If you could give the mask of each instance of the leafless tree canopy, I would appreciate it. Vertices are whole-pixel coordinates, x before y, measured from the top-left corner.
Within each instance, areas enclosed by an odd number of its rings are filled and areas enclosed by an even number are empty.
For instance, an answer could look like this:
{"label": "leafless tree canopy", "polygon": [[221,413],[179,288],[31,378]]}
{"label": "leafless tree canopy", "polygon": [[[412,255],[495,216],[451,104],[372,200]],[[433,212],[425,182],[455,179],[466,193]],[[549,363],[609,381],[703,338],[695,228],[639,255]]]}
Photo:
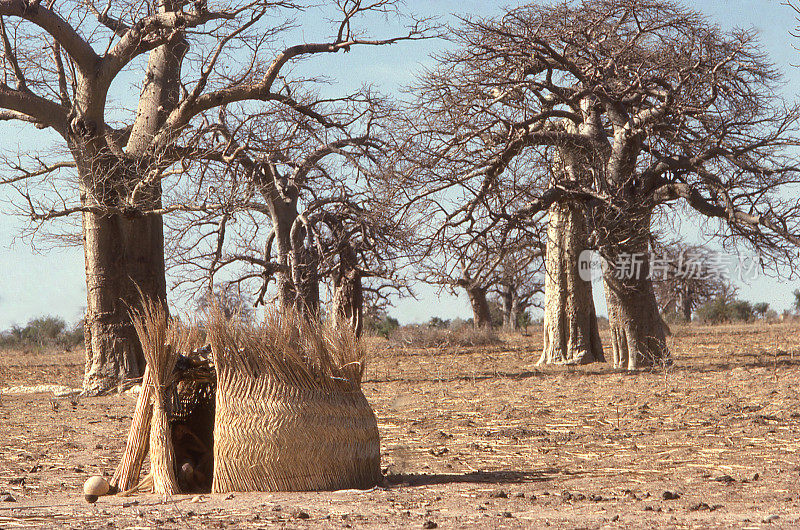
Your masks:
{"label": "leafless tree canopy", "polygon": [[[198,202],[170,201],[183,176],[194,174],[209,136],[223,134],[217,113],[258,113],[262,105],[278,106],[304,116],[324,128],[337,128],[335,117],[325,116],[316,101],[301,101],[292,90],[303,78],[292,76],[292,67],[302,58],[427,36],[417,20],[390,38],[374,39],[357,27],[364,17],[396,14],[395,0],[337,0],[324,7],[281,1],[172,2],[52,2],[0,0],[0,31],[4,53],[4,78],[0,88],[0,120],[18,120],[56,131],[73,160],[64,163],[42,155],[33,157],[33,167],[12,161],[17,170],[6,182],[19,188],[21,208],[36,222],[82,213],[82,228],[87,267],[87,391],[102,392],[117,378],[141,375],[141,351],[126,312],[137,301],[139,288],[149,298],[163,300],[166,296],[162,215],[177,211],[223,211],[228,205],[210,202],[216,197],[208,193]],[[302,36],[290,31],[297,23],[292,19],[310,8],[324,9],[332,29],[317,42],[284,43]],[[54,180],[43,177],[74,164],[78,178],[70,188],[51,187],[50,193],[36,195],[29,187],[35,181],[51,186]],[[131,77],[141,82],[137,109],[118,110],[113,97]],[[306,169],[296,169],[300,176],[316,165],[312,159]]]}
{"label": "leafless tree canopy", "polygon": [[736,293],[730,279],[736,274],[735,266],[725,261],[723,256],[699,245],[689,245],[681,243],[674,243],[669,245],[655,244],[660,266],[655,270],[650,269],[654,279],[655,294],[662,313],[675,316],[686,322],[691,321],[693,311],[706,302],[722,297],[732,296]]}
{"label": "leafless tree canopy", "polygon": [[[449,183],[469,192],[473,197],[449,214],[448,223],[471,223],[481,207],[495,225],[542,214],[553,201],[577,199],[604,207],[592,227],[598,245],[611,243],[607,233],[631,221],[632,208],[645,212],[680,199],[701,214],[721,220],[720,235],[736,238],[758,248],[766,260],[783,261],[796,258],[798,202],[790,191],[797,185],[796,161],[789,148],[796,144],[798,109],[782,101],[776,92],[781,77],[761,51],[755,33],[739,30],[727,32],[673,2],[660,0],[589,0],[578,3],[558,3],[554,6],[534,5],[512,10],[499,20],[467,20],[451,34],[459,49],[441,56],[438,65],[419,82],[416,122],[418,160],[432,182]],[[568,145],[583,151],[594,174],[594,183],[564,182],[545,192],[544,174],[535,161],[548,158],[551,146]],[[532,189],[528,204],[514,212],[490,202],[497,189]],[[593,129],[587,133],[563,127],[564,120]]]}
{"label": "leafless tree canopy", "polygon": [[376,94],[361,92],[331,100],[308,91],[308,87],[286,85],[288,91],[327,120],[324,124],[284,105],[269,106],[256,114],[220,112],[201,145],[190,157],[203,162],[202,169],[192,176],[184,203],[205,205],[171,217],[168,221],[171,236],[170,257],[178,283],[193,288],[211,289],[217,280],[247,288],[255,295],[256,304],[268,302],[268,286],[276,279],[277,291],[273,293],[281,304],[316,313],[319,302],[319,282],[327,282],[333,298],[354,286],[353,296],[386,302],[390,293],[404,289],[397,279],[400,259],[408,253],[411,237],[387,184],[386,137],[385,120],[391,109]]}
{"label": "leafless tree canopy", "polygon": [[[294,17],[313,6],[290,2],[258,1],[208,3],[90,2],[44,3],[19,1],[0,1],[4,50],[4,79],[0,87],[0,119],[29,121],[40,128],[51,128],[64,138],[73,155],[88,142],[96,142],[95,164],[105,156],[107,163],[127,166],[128,178],[114,186],[117,198],[93,204],[77,204],[77,197],[41,204],[24,191],[33,219],[50,218],[88,210],[165,213],[188,207],[184,203],[158,207],[144,200],[147,189],[176,178],[195,160],[190,155],[208,133],[217,108],[238,105],[237,111],[258,112],[261,105],[281,106],[326,127],[337,126],[336,116],[327,116],[319,107],[324,103],[296,98],[293,90],[303,79],[290,79],[293,62],[311,55],[347,51],[358,45],[381,45],[425,36],[414,20],[408,33],[386,39],[372,39],[356,28],[360,18],[372,13],[396,13],[396,2],[390,0],[333,2],[329,9],[332,34],[319,42],[305,42],[286,47],[285,39],[296,38]],[[176,71],[151,72],[139,77],[142,92],[138,109],[120,109],[116,94],[124,94],[119,85],[140,74],[144,55],[170,46],[171,61],[179,63]],[[75,164],[71,162],[38,163],[30,170],[19,163],[10,181],[34,177]],[[156,126],[145,124],[153,94],[147,92],[163,92],[164,104],[157,106]]]}

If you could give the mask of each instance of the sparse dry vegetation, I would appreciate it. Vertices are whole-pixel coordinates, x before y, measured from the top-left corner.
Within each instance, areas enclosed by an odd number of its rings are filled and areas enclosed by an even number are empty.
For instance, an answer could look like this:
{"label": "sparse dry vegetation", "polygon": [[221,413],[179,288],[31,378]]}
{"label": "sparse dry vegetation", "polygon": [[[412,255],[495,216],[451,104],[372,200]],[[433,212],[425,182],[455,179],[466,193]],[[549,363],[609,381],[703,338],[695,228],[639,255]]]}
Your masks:
{"label": "sparse dry vegetation", "polygon": [[[191,503],[191,495],[179,495],[164,504],[158,496],[143,495],[136,499],[105,497],[96,510],[82,502],[78,489],[88,474],[111,472],[119,459],[134,400],[125,394],[75,402],[43,395],[4,395],[0,401],[0,437],[13,449],[0,453],[0,488],[18,501],[1,505],[0,523],[72,528],[76,524],[129,526],[253,528],[274,525],[304,526],[419,527],[430,519],[442,528],[471,526],[521,528],[550,526],[603,528],[696,527],[756,527],[771,517],[777,528],[800,525],[797,484],[800,461],[800,329],[797,324],[759,323],[717,326],[675,325],[671,341],[676,363],[666,376],[659,369],[626,375],[601,362],[585,367],[536,366],[541,346],[540,333],[529,337],[507,335],[502,345],[399,349],[383,339],[367,339],[370,358],[361,386],[378,416],[385,485],[367,493],[346,492],[323,494],[274,493],[215,496]],[[51,355],[38,374],[41,379],[55,380],[59,361]],[[19,373],[18,359],[3,356],[0,374]],[[78,370],[63,382],[78,386],[82,377]]]}
{"label": "sparse dry vegetation", "polygon": [[389,341],[403,347],[426,348],[441,348],[457,346],[486,346],[502,344],[502,341],[496,330],[486,327],[475,327],[471,325],[463,325],[455,328],[445,327],[434,327],[423,325],[407,325],[394,330],[389,336]]}

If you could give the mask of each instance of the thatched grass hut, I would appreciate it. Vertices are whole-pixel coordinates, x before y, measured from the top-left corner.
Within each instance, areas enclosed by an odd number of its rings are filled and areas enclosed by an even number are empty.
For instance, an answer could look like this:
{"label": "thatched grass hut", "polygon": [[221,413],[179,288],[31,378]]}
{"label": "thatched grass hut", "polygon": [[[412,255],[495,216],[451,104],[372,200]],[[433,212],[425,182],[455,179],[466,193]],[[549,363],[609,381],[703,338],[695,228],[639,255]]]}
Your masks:
{"label": "thatched grass hut", "polygon": [[318,490],[371,487],[380,479],[379,439],[376,419],[360,388],[364,365],[364,351],[351,333],[310,323],[301,318],[274,313],[257,329],[219,318],[212,319],[209,332],[217,373],[213,491]]}
{"label": "thatched grass hut", "polygon": [[[227,319],[218,310],[208,314],[207,335],[212,351],[210,369],[176,370],[172,378],[164,376],[164,367],[176,365],[170,341],[188,343],[184,327],[181,335],[170,334],[169,326],[139,325],[146,335],[151,327],[159,338],[144,337],[143,346],[152,350],[147,358],[157,375],[144,382],[153,386],[142,390],[124,459],[114,476],[125,479],[111,484],[122,490],[129,489],[147,450],[145,429],[150,430],[150,450],[157,448],[158,455],[151,455],[151,473],[146,480],[160,493],[189,492],[210,485],[213,492],[242,491],[305,491],[371,487],[380,480],[379,438],[376,419],[359,386],[364,372],[365,351],[352,332],[310,322],[295,314],[270,313],[262,323],[255,325]],[[211,388],[214,406],[202,409],[213,413],[213,465],[209,454],[208,468],[213,467],[213,482],[198,468],[202,451],[189,452],[186,440],[207,442],[202,422],[187,421],[193,410],[177,411],[175,403],[204,403]],[[213,374],[214,384],[193,385],[193,374],[202,373],[207,380],[209,372]],[[164,429],[164,410],[175,421],[181,421],[180,428]],[[152,440],[153,436],[171,436],[172,444]],[[206,395],[186,395],[194,387]],[[171,471],[177,479],[165,481]],[[167,337],[160,349],[155,344]],[[162,454],[166,450],[182,456]]]}

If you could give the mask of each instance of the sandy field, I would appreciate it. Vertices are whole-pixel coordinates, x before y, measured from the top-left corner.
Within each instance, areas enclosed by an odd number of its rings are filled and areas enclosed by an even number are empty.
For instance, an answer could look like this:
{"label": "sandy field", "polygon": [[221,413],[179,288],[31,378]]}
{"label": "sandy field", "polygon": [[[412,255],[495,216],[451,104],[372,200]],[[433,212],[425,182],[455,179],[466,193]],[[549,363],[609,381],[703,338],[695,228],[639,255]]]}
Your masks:
{"label": "sandy field", "polygon": [[[541,343],[539,334],[504,336],[502,344],[488,347],[445,347],[422,350],[369,338],[371,357],[363,388],[376,413],[380,427],[384,483],[369,491],[210,495],[103,497],[93,506],[84,501],[79,488],[88,475],[112,473],[122,452],[136,396],[122,395],[97,398],[54,397],[53,392],[0,395],[0,528],[473,528],[798,528],[800,520],[800,323],[705,327],[697,326],[673,327],[671,343],[676,363],[667,370],[621,373],[602,363],[583,367],[536,367]],[[83,368],[82,352],[0,352],[0,387],[45,384],[79,387]]]}

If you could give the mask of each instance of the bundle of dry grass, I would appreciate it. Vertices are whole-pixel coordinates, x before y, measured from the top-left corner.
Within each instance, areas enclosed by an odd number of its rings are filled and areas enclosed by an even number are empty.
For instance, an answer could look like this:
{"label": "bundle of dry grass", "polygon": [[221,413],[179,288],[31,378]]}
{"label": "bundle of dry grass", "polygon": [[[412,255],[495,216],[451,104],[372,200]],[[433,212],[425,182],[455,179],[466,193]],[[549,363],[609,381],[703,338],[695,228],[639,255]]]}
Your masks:
{"label": "bundle of dry grass", "polygon": [[360,388],[364,367],[365,351],[352,333],[314,324],[296,315],[271,313],[261,325],[255,327],[225,319],[218,311],[209,315],[208,332],[217,371],[216,411],[214,431],[214,471],[212,491],[301,491],[371,487],[380,479],[379,438],[376,419]]}
{"label": "bundle of dry grass", "polygon": [[137,485],[141,469],[148,447],[152,417],[152,391],[153,387],[152,376],[149,365],[147,366],[143,375],[141,389],[131,424],[124,454],[110,482],[113,491],[127,491]]}
{"label": "bundle of dry grass", "polygon": [[175,473],[175,461],[167,404],[166,389],[170,382],[178,356],[181,351],[187,351],[195,339],[195,332],[177,319],[168,319],[166,311],[161,302],[144,299],[140,310],[131,310],[132,321],[139,337],[147,364],[149,376],[145,382],[151,384],[147,392],[152,398],[152,410],[149,443],[152,481],[154,493],[169,494],[177,493],[179,489]]}

